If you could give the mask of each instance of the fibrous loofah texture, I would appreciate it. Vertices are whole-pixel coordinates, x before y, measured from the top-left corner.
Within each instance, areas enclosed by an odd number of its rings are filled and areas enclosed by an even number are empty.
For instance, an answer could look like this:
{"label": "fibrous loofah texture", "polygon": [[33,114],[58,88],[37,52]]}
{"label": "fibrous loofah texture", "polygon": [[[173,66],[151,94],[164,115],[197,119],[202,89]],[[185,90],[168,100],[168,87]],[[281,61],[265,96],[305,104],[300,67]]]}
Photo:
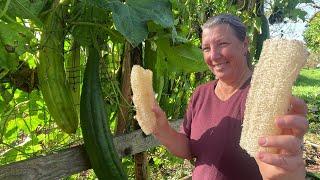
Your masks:
{"label": "fibrous loofah texture", "polygon": [[155,115],[152,111],[151,109],[154,103],[155,97],[154,99],[154,94],[152,84],[152,71],[148,70],[146,70],[138,65],[134,65],[131,72],[131,85],[133,93],[133,102],[136,108],[136,118],[140,126],[144,133],[148,135],[148,134],[152,133],[155,127],[156,121]]}
{"label": "fibrous loofah texture", "polygon": [[258,144],[258,138],[261,137],[280,134],[280,130],[275,126],[275,117],[286,114],[288,111],[290,98],[293,84],[306,60],[308,55],[308,53],[302,43],[302,42],[295,40],[273,39],[264,41],[260,59],[255,68],[252,76],[251,85],[246,102],[246,107],[244,117],[242,133],[240,142],[240,146],[248,152],[253,157],[260,151],[276,153],[276,149],[272,148],[260,148]]}

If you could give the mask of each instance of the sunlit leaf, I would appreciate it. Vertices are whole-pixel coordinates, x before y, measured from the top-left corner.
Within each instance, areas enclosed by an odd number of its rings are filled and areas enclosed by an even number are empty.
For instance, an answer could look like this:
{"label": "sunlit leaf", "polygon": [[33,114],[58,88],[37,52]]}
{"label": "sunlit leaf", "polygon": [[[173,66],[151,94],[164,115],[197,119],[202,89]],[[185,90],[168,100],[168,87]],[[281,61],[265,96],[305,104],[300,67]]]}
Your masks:
{"label": "sunlit leaf", "polygon": [[28,45],[33,36],[33,34],[26,28],[21,25],[14,23],[9,23],[9,24],[2,22],[0,22],[0,41],[1,39],[0,46],[0,65],[2,68],[6,68],[10,70],[14,70],[17,67],[18,63],[18,56],[23,54],[23,53],[27,51],[28,47],[27,45]]}
{"label": "sunlit leaf", "polygon": [[4,45],[0,42],[0,65],[1,69],[0,69],[2,76],[1,74],[1,78],[5,76],[10,70],[15,70],[18,65],[18,56],[14,53],[8,53]]}
{"label": "sunlit leaf", "polygon": [[15,149],[9,149],[11,150],[4,152],[6,153],[0,154],[2,155],[0,156],[5,158],[1,158],[1,159],[0,163],[2,164],[6,164],[6,162],[12,162],[16,161],[18,153],[19,152]]}
{"label": "sunlit leaf", "polygon": [[207,67],[203,60],[203,58],[202,53],[200,49],[190,44],[184,44],[176,46],[171,46],[168,39],[159,39],[157,42],[157,46],[158,46],[160,51],[162,51],[165,56],[166,60],[168,63],[168,67],[170,71],[175,72],[184,72],[188,73],[195,72],[202,72],[208,69],[207,68]]}
{"label": "sunlit leaf", "polygon": [[19,17],[23,19],[29,19],[36,23],[37,25],[42,26],[42,22],[41,21],[38,17],[39,14],[44,7],[47,1],[45,0],[11,0],[10,6],[9,7],[8,12],[11,16],[15,16]]}

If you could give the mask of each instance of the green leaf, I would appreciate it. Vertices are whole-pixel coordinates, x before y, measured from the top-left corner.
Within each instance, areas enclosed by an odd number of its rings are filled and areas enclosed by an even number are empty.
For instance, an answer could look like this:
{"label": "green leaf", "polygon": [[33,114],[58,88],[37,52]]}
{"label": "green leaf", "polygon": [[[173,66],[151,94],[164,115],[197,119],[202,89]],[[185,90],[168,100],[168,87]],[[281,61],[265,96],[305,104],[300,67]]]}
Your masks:
{"label": "green leaf", "polygon": [[1,114],[0,125],[0,139],[4,138],[3,137],[3,135],[5,139],[12,139],[17,136],[19,129],[16,125],[16,124],[9,121],[13,120],[9,118],[10,114],[6,113],[7,114]]}
{"label": "green leaf", "polygon": [[137,46],[140,43],[146,38],[148,34],[146,22],[140,18],[136,12],[136,11],[131,8],[126,4],[124,4],[120,2],[111,2],[110,6],[112,10],[112,16],[117,30],[128,39],[128,40],[133,46]]}
{"label": "green leaf", "polygon": [[304,11],[299,9],[291,9],[290,11],[289,9],[288,16],[289,18],[295,21],[298,19],[296,18],[299,18],[304,21],[305,21],[305,17],[307,14],[308,13]]}
{"label": "green leaf", "polygon": [[171,8],[171,4],[169,1],[165,0],[128,0],[127,3],[131,8],[135,10],[142,20],[147,21],[151,20],[165,28],[169,28],[174,26],[174,20],[172,14]]}
{"label": "green leaf", "polygon": [[262,28],[261,30],[262,22],[261,18],[257,16],[256,18],[255,16],[254,26],[257,30],[260,34],[262,30]]}
{"label": "green leaf", "polygon": [[1,115],[7,105],[6,101],[2,99],[4,98],[1,96],[0,97],[0,113]]}
{"label": "green leaf", "polygon": [[164,29],[160,26],[162,25],[157,24],[152,21],[149,21],[147,22],[148,32],[160,32]]}
{"label": "green leaf", "polygon": [[[15,53],[8,53],[5,46],[0,42],[0,65],[1,69],[0,70],[1,78],[7,74],[10,70],[15,70],[18,65],[18,58]],[[5,72],[4,73],[4,74],[1,73]]]}
{"label": "green leaf", "polygon": [[[154,23],[159,25],[163,28],[174,28],[174,22],[172,13],[171,8],[171,4],[169,0],[129,0],[123,3],[118,0],[111,0],[108,2],[101,0],[94,0],[90,1],[85,1],[84,5],[88,5],[97,9],[103,9],[107,13],[112,11],[113,22],[117,30],[134,46],[136,46],[143,41],[148,36],[148,30],[147,23],[152,20]],[[84,32],[79,30],[78,30],[78,32]],[[99,17],[104,17],[103,15]]]}
{"label": "green leaf", "polygon": [[90,45],[92,41],[92,37],[98,36],[102,39],[108,39],[107,34],[113,42],[123,42],[124,40],[123,36],[119,32],[114,29],[113,24],[111,20],[110,11],[102,8],[106,7],[100,7],[97,1],[89,1],[86,3],[80,3],[73,7],[71,13],[73,16],[77,17],[74,22],[74,26],[72,28],[71,32],[75,39],[77,39],[82,46],[86,46]]}
{"label": "green leaf", "polygon": [[26,52],[28,48],[28,45],[33,36],[33,35],[28,29],[21,25],[15,23],[11,23],[7,24],[3,22],[0,22],[0,67],[5,69],[6,70],[15,70],[18,65],[19,56]]}
{"label": "green leaf", "polygon": [[2,164],[6,164],[8,162],[15,162],[17,159],[18,151],[15,149],[10,149],[10,150],[6,152],[3,154],[2,153],[2,157],[5,157],[1,159],[0,163]]}
{"label": "green leaf", "polygon": [[10,15],[19,17],[23,19],[29,19],[35,22],[37,25],[42,26],[42,22],[41,21],[38,17],[38,15],[44,7],[46,3],[46,1],[44,0],[11,0],[11,3],[8,11]]}
{"label": "green leaf", "polygon": [[[28,97],[30,101],[29,104],[29,109],[40,109],[41,107],[37,104],[37,100],[41,99],[40,92],[41,91],[31,91],[33,92],[29,93],[29,97]],[[36,114],[40,112],[36,111],[30,111],[30,115],[38,115]]]}
{"label": "green leaf", "polygon": [[203,59],[202,53],[200,49],[193,46],[194,45],[188,44],[184,44],[176,46],[170,46],[169,39],[163,39],[165,38],[157,40],[157,45],[159,49],[164,55],[168,63],[168,65],[169,71],[174,72],[183,72],[187,73],[196,72],[202,72],[208,69]]}
{"label": "green leaf", "polygon": [[135,46],[142,42],[146,38],[148,34],[148,30],[147,23],[149,21],[153,21],[157,24],[161,25],[164,28],[169,28],[169,27],[173,28],[174,22],[170,2],[167,0],[128,0],[125,4],[118,1],[113,1],[109,3],[109,6],[112,11],[113,18],[116,28],[121,34],[125,36],[132,45]]}
{"label": "green leaf", "polygon": [[[89,5],[97,8],[101,8],[107,10],[111,7],[109,7],[109,2],[105,0],[85,0],[84,3],[84,4],[88,4]],[[117,0],[110,0],[110,2],[119,1]]]}
{"label": "green leaf", "polygon": [[23,54],[23,53],[27,51],[27,45],[33,37],[33,35],[28,29],[21,25],[15,23],[11,23],[7,24],[2,22],[0,22],[0,39],[5,47],[7,53],[16,53],[18,56]]}
{"label": "green leaf", "polygon": [[[13,137],[17,137],[18,132],[18,128],[19,127],[15,126],[9,129],[5,132],[5,129],[1,129],[0,132],[1,137],[0,140],[5,133],[5,137],[3,138],[8,139],[12,139]],[[4,132],[4,134],[1,133]]]}
{"label": "green leaf", "polygon": [[168,63],[164,54],[162,51],[158,50],[157,53],[157,58],[155,66],[155,71],[154,69],[155,75],[155,80],[153,84],[153,86],[155,90],[156,93],[158,94],[157,99],[160,102],[162,95],[162,93],[164,89],[165,83],[165,77],[167,77],[168,73]]}

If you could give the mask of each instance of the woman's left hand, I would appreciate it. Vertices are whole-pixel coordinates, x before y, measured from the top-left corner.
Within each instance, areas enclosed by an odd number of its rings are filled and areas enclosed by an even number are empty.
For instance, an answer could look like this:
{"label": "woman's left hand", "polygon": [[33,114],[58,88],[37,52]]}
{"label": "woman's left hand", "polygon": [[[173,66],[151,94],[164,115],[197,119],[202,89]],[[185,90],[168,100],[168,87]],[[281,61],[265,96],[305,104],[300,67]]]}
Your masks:
{"label": "woman's left hand", "polygon": [[291,180],[299,179],[300,180],[305,179],[305,166],[303,158],[303,136],[307,131],[308,127],[308,123],[306,119],[307,107],[303,100],[293,97],[291,99],[291,109],[287,115],[279,117],[275,120],[275,124],[280,128],[282,132],[281,135],[271,136],[265,137],[261,137],[258,142],[261,147],[273,147],[279,149],[279,154],[274,154],[263,152],[259,152],[256,158],[259,168],[264,180],[276,180],[280,179],[282,180],[286,179]]}

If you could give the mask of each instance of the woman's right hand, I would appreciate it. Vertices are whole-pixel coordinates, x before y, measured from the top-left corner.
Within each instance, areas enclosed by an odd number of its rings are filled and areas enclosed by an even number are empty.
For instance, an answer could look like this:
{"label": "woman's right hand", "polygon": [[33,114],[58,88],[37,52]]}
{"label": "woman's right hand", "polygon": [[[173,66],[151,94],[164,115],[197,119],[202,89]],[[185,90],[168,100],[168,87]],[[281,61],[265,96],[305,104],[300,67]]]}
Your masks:
{"label": "woman's right hand", "polygon": [[155,100],[152,109],[153,113],[154,112],[156,119],[156,123],[155,128],[153,132],[153,134],[157,136],[160,132],[165,133],[170,127],[166,114],[161,108],[157,102]]}
{"label": "woman's right hand", "polygon": [[154,128],[153,134],[161,143],[163,145],[173,154],[179,157],[186,159],[191,159],[191,155],[189,147],[189,139],[183,134],[178,132],[170,126],[166,114],[161,108],[157,102],[155,101],[154,106],[153,104],[152,110],[155,114],[156,120],[155,130]]}

